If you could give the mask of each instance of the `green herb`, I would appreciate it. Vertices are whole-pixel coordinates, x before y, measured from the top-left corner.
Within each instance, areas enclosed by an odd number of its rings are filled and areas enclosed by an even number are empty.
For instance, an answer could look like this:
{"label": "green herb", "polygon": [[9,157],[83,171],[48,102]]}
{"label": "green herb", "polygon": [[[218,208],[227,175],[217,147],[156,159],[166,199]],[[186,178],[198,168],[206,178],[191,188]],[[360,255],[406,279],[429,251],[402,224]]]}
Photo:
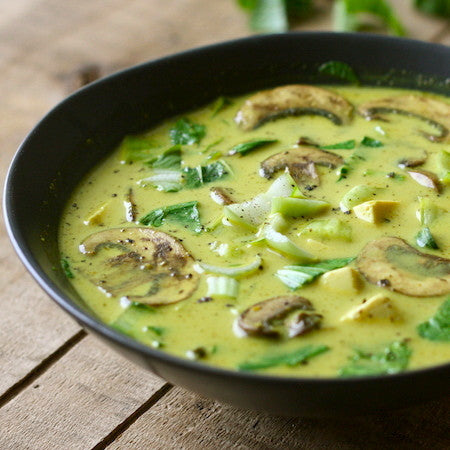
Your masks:
{"label": "green herb", "polygon": [[250,26],[252,30],[260,32],[284,32],[288,30],[289,22],[291,20],[302,17],[308,14],[312,11],[312,0],[237,0],[237,3],[250,14]]}
{"label": "green herb", "polygon": [[406,342],[402,341],[396,341],[385,347],[380,353],[370,353],[359,350],[355,350],[355,354],[350,359],[350,363],[339,370],[339,375],[343,377],[364,376],[387,374],[392,374],[400,372],[406,369],[408,365],[411,352]]}
{"label": "green herb", "polygon": [[287,286],[292,290],[296,290],[306,284],[309,284],[321,275],[329,271],[343,267],[351,263],[355,258],[351,257],[349,258],[342,258],[326,260],[317,263],[306,265],[294,265],[286,266],[276,272],[276,276]]}
{"label": "green herb", "polygon": [[381,20],[388,29],[393,33],[397,35],[402,36],[406,34],[405,29],[389,3],[385,0],[336,0],[334,8],[334,27],[336,31],[359,31],[364,29],[365,25],[361,20],[361,15],[371,15],[376,17]]}
{"label": "green herb", "polygon": [[259,139],[241,143],[236,145],[229,151],[229,155],[233,155],[238,153],[243,156],[260,147],[277,142],[277,139]]}
{"label": "green herb", "polygon": [[343,80],[348,81],[353,84],[359,84],[359,80],[356,74],[352,68],[346,63],[339,61],[329,61],[324,63],[319,67],[318,71],[323,75],[328,75],[335,78]]}
{"label": "green herb", "polygon": [[346,178],[349,173],[353,168],[355,164],[361,161],[363,161],[366,159],[360,154],[361,150],[362,149],[357,149],[347,158],[346,158],[343,165],[337,169],[338,180],[336,181],[341,181],[341,180]]}
{"label": "green herb", "polygon": [[164,334],[165,330],[165,328],[156,326],[145,326],[143,329],[143,331],[150,331],[158,336],[162,336]]}
{"label": "green herb", "polygon": [[174,126],[170,131],[170,136],[171,140],[174,145],[191,145],[199,142],[203,139],[206,134],[206,128],[204,125],[196,124],[192,122],[186,118],[182,118],[177,121]]}
{"label": "green herb", "polygon": [[450,342],[450,298],[449,296],[439,308],[433,317],[432,317],[427,321],[418,325],[417,330],[419,335],[424,338],[429,340],[436,341],[443,341]]}
{"label": "green herb", "polygon": [[206,148],[205,149],[201,151],[201,153],[205,153],[209,151],[209,150],[217,145],[223,141],[225,139],[222,137],[220,138],[206,146]]}
{"label": "green herb", "polygon": [[377,147],[381,147],[384,145],[381,141],[365,136],[361,142],[362,145],[368,147],[376,148]]}
{"label": "green herb", "polygon": [[153,168],[162,169],[179,169],[181,165],[181,145],[175,145],[167,149],[162,154],[157,157],[150,159],[146,164]]}
{"label": "green herb", "polygon": [[449,0],[414,0],[415,7],[426,13],[440,16],[450,18],[450,4]]}
{"label": "green herb", "polygon": [[431,200],[425,197],[418,197],[419,202],[418,217],[420,221],[421,225],[427,226],[432,224],[439,216],[442,212],[441,208],[437,207]]}
{"label": "green herb", "polygon": [[218,151],[214,152],[213,152],[206,156],[204,160],[205,163],[213,161],[215,161],[223,156],[222,152]]}
{"label": "green herb", "polygon": [[70,267],[70,265],[67,259],[62,258],[60,262],[63,270],[66,277],[71,279],[74,278],[74,275]]}
{"label": "green herb", "polygon": [[228,174],[227,168],[222,162],[218,161],[205,166],[199,166],[192,168],[187,167],[183,169],[183,177],[185,181],[185,187],[189,189],[200,188],[203,184],[215,181],[222,178]]}
{"label": "green herb", "polygon": [[434,238],[431,233],[430,229],[427,227],[423,227],[418,233],[415,237],[416,243],[418,246],[423,248],[425,247],[431,249],[437,249],[439,248]]}
{"label": "green herb", "polygon": [[131,305],[127,308],[131,308],[136,311],[138,310],[147,311],[145,312],[155,313],[157,310],[153,307],[144,303],[139,302],[135,301],[133,301],[129,304]]}
{"label": "green herb", "polygon": [[257,0],[250,19],[250,26],[252,30],[260,32],[284,32],[288,30],[288,22],[286,6],[284,0]]}
{"label": "green herb", "polygon": [[330,145],[320,146],[320,149],[326,150],[339,149],[354,149],[356,144],[356,140],[350,140],[346,141]]}
{"label": "green herb", "polygon": [[238,370],[248,371],[262,369],[280,365],[296,366],[301,363],[304,363],[313,357],[325,352],[329,350],[329,347],[324,345],[320,345],[316,346],[306,346],[289,353],[266,356],[256,361],[250,361],[242,363],[238,365]]}
{"label": "green herb", "polygon": [[126,136],[120,145],[119,149],[121,157],[121,161],[128,163],[139,161],[145,161],[154,156],[154,152],[158,145],[154,142],[146,137],[136,136]]}
{"label": "green herb", "polygon": [[214,117],[220,112],[228,106],[232,104],[231,100],[225,97],[221,96],[214,103],[212,107],[212,112],[211,117]]}
{"label": "green herb", "polygon": [[337,173],[338,177],[337,181],[341,181],[343,179],[347,178],[347,176],[350,170],[350,168],[348,164],[345,164],[338,168]]}
{"label": "green herb", "polygon": [[198,203],[197,201],[190,201],[192,202],[181,203],[156,209],[150,212],[138,221],[144,225],[158,227],[162,225],[165,221],[176,222],[181,224],[197,233],[201,232],[203,228],[200,221],[199,211],[197,207]]}

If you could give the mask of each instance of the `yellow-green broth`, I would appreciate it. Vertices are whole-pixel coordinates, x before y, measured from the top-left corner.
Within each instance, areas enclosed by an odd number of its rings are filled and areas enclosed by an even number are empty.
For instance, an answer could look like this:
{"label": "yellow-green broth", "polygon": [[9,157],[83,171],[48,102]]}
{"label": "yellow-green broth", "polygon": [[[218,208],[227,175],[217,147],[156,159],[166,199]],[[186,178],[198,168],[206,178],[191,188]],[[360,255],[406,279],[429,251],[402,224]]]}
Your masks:
{"label": "yellow-green broth", "polygon": [[[163,223],[158,229],[179,238],[188,252],[198,261],[222,267],[251,263],[259,253],[262,259],[262,270],[239,279],[239,294],[236,299],[216,298],[207,302],[198,302],[207,294],[206,273],[201,274],[199,286],[191,297],[174,304],[153,307],[154,311],[141,313],[135,327],[139,330],[146,326],[160,327],[163,331],[142,333],[145,345],[162,345],[161,350],[184,358],[190,350],[201,347],[207,350],[203,363],[236,370],[241,363],[292,351],[308,345],[327,345],[329,350],[311,359],[307,364],[283,365],[262,369],[261,373],[303,377],[336,377],[340,369],[347,364],[355,349],[378,351],[395,341],[407,340],[411,353],[408,370],[449,362],[450,347],[447,342],[430,341],[419,336],[416,327],[433,316],[447,296],[410,297],[367,282],[360,275],[361,289],[356,294],[346,295],[325,286],[318,279],[293,292],[310,300],[323,319],[321,328],[291,339],[236,335],[235,320],[246,308],[262,300],[292,292],[273,274],[283,267],[297,262],[264,246],[248,244],[256,239],[254,233],[238,225],[219,222],[224,207],[210,199],[211,186],[231,187],[236,203],[248,200],[267,190],[273,182],[259,175],[260,162],[276,153],[292,148],[302,135],[324,146],[355,139],[358,151],[364,158],[355,163],[346,179],[337,182],[336,169],[317,167],[321,184],[310,192],[300,187],[308,197],[329,202],[332,206],[317,217],[292,219],[285,234],[300,247],[321,259],[356,257],[366,243],[383,236],[399,236],[414,246],[414,238],[421,226],[415,214],[419,207],[418,197],[428,197],[443,211],[430,228],[439,245],[439,250],[424,249],[428,253],[450,258],[449,188],[445,186],[440,194],[419,184],[397,165],[398,159],[428,154],[427,161],[420,169],[437,172],[437,153],[450,149],[449,143],[429,142],[419,131],[437,132],[431,125],[412,117],[388,115],[389,121],[367,120],[355,113],[349,125],[336,125],[324,117],[308,115],[282,118],[267,123],[251,131],[242,131],[233,119],[247,97],[239,97],[215,114],[213,104],[184,115],[193,122],[206,125],[206,135],[200,143],[182,146],[183,165],[191,167],[210,162],[204,159],[218,150],[233,172],[224,178],[196,189],[183,189],[178,192],[161,192],[151,187],[140,186],[138,182],[153,171],[139,161],[124,165],[119,150],[113,152],[87,175],[72,194],[63,213],[59,233],[60,252],[73,274],[70,281],[95,315],[110,325],[125,311],[120,297],[109,296],[83,275],[83,266],[90,263],[89,257],[79,251],[80,242],[94,233],[110,228],[144,226],[126,221],[125,198],[131,187],[139,218],[156,208],[195,200],[199,202],[200,221],[208,229],[197,234],[174,222]],[[354,186],[361,184],[384,188],[377,198],[400,202],[387,223],[371,224],[339,210],[340,199]],[[342,317],[350,310],[378,293],[387,294],[401,315],[400,321],[379,320],[341,321]],[[338,218],[352,227],[352,241],[319,239],[297,234],[303,227],[316,218]],[[392,89],[349,87],[329,87],[356,106],[371,99],[395,96],[408,92]],[[171,146],[169,132],[178,118],[173,118],[145,133],[155,144],[154,156]],[[234,145],[257,138],[278,139],[275,143],[256,149],[244,156],[226,154]],[[365,135],[381,141],[384,146],[373,148],[359,145]],[[222,244],[227,244],[233,248],[227,255],[220,255],[216,249]],[[103,206],[101,220],[88,222],[88,218]],[[354,150],[328,150],[346,159]],[[439,100],[449,103],[448,97]],[[388,177],[393,172],[400,176]]]}

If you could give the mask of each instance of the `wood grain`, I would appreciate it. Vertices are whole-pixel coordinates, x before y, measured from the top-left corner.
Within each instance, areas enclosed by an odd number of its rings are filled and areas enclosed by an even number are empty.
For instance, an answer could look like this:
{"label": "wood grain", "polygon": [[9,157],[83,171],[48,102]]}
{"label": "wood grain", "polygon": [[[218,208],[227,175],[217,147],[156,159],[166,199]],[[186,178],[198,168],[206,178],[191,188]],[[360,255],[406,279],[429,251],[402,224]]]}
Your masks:
{"label": "wood grain", "polygon": [[387,413],[383,415],[338,419],[318,419],[277,417],[239,409],[201,398],[176,387],[139,419],[108,448],[112,450],[149,448],[154,449],[205,449],[228,448],[251,449],[324,449],[418,448],[444,449],[449,447],[450,408],[447,401],[436,402],[403,411]]}
{"label": "wood grain", "polygon": [[0,409],[0,420],[2,431],[0,435],[0,449],[47,449],[90,448],[99,442],[163,387],[165,383],[148,372],[139,369],[111,351],[93,337],[87,337],[44,373],[37,381]]}

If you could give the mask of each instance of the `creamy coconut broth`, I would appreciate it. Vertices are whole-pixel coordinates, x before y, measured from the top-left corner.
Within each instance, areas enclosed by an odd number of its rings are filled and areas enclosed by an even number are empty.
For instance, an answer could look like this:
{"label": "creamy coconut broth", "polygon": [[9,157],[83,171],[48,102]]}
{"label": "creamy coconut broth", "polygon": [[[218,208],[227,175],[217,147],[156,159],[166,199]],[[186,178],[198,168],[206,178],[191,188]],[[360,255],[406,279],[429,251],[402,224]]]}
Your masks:
{"label": "creamy coconut broth", "polygon": [[62,216],[59,238],[62,264],[67,276],[91,310],[106,323],[143,343],[175,355],[226,368],[292,376],[350,376],[392,373],[449,362],[450,270],[450,205],[449,196],[450,170],[450,99],[424,93],[388,89],[349,87],[321,88],[293,85],[231,99],[221,99],[201,109],[167,121],[140,136],[127,136],[117,150],[87,175],[74,192]]}

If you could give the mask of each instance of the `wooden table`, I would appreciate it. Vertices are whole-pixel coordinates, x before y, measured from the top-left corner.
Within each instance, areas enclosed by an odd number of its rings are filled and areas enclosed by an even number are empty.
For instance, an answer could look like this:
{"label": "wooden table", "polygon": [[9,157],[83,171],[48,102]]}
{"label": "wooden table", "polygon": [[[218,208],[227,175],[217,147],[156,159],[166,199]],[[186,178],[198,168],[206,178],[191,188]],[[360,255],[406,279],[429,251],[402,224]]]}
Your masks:
{"label": "wooden table", "polygon": [[[256,449],[313,448],[450,448],[449,432],[450,418],[448,402],[442,400],[399,412],[376,416],[329,420],[281,418],[237,409],[204,399],[169,384],[123,359],[85,332],[40,290],[19,262],[10,245],[1,220],[0,227],[0,306],[0,449],[24,449],[149,448],[153,449],[244,448]],[[9,2],[3,1],[0,19],[0,176],[4,177],[14,151],[27,132],[43,114],[78,84],[82,84],[78,69],[94,63],[102,75],[137,63],[196,46],[248,35],[246,18],[231,0],[16,0]],[[399,0],[395,3],[412,37],[450,44],[450,27],[448,22],[418,14],[410,6],[411,1]],[[329,1],[319,1],[319,12],[312,20],[299,25],[299,29],[330,30]]]}

